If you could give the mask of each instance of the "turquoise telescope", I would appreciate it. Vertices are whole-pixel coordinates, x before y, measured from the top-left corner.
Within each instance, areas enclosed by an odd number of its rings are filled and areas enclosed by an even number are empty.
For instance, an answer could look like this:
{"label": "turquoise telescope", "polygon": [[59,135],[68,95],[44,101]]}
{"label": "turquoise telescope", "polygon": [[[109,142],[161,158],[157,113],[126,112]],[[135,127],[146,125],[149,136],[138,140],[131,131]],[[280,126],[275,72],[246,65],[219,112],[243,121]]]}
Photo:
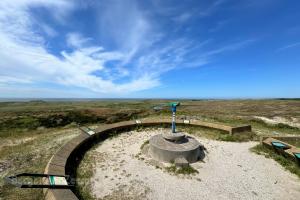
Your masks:
{"label": "turquoise telescope", "polygon": [[172,116],[172,133],[176,133],[176,109],[178,105],[179,107],[180,103],[181,102],[170,102],[169,105],[171,106]]}

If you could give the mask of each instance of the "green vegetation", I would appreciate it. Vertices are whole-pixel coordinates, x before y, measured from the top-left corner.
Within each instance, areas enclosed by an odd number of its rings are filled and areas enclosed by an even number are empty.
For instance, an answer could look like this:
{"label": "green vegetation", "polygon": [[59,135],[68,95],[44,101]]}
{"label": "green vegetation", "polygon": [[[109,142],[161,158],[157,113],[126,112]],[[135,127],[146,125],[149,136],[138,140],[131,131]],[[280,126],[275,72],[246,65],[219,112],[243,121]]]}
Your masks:
{"label": "green vegetation", "polygon": [[109,115],[103,115],[99,114],[97,115],[89,111],[69,111],[62,114],[51,114],[47,116],[23,116],[4,120],[0,120],[0,137],[4,137],[9,131],[19,132],[38,129],[39,127],[48,128],[60,127],[68,125],[73,123],[78,124],[101,123],[112,123],[131,119],[133,115],[138,114],[137,112],[133,111],[126,111],[129,113],[116,113]]}
{"label": "green vegetation", "polygon": [[180,167],[176,167],[175,164],[173,164],[170,166],[165,168],[167,172],[174,174],[182,174],[186,175],[191,174],[199,173],[198,171],[189,165],[188,166]]}
{"label": "green vegetation", "polygon": [[[168,104],[171,100],[115,100],[94,101],[53,101],[49,102],[45,101],[15,102],[4,102],[0,103],[0,137],[4,137],[11,132],[22,134],[30,130],[35,130],[41,128],[49,128],[60,127],[75,123],[83,124],[98,123],[112,123],[126,120],[135,119],[147,116],[159,117],[170,117],[170,109]],[[254,130],[259,130],[270,135],[274,132],[281,134],[300,134],[299,128],[294,127],[281,123],[274,125],[268,124],[261,120],[254,118],[254,116],[262,116],[271,118],[278,115],[285,118],[290,119],[291,117],[298,118],[300,111],[300,101],[296,100],[277,99],[275,100],[198,100],[182,100],[178,112],[179,117],[187,116],[205,121],[232,125],[251,124]],[[154,111],[153,107],[159,105],[163,107],[162,111]]]}
{"label": "green vegetation", "polygon": [[6,184],[4,184],[3,179],[5,176],[14,175],[20,173],[26,172],[37,173],[43,173],[46,166],[49,160],[59,147],[75,136],[79,133],[77,129],[71,129],[57,128],[50,131],[46,129],[42,130],[37,133],[33,133],[21,137],[15,138],[1,138],[0,143],[0,199],[10,199],[35,200],[43,199],[43,193],[41,189],[22,189]]}
{"label": "green vegetation", "polygon": [[292,132],[296,131],[296,132],[298,131],[299,133],[300,129],[298,127],[294,127],[287,124],[282,123],[274,124],[269,124],[260,119],[252,119],[251,118],[250,123],[252,123],[257,126],[259,125],[267,127],[274,130],[274,131],[278,130],[276,131],[287,131]]}
{"label": "green vegetation", "polygon": [[290,172],[295,174],[300,178],[300,165],[291,160],[287,158],[282,155],[278,154],[272,150],[260,144],[256,146],[252,148],[251,147],[251,151],[258,154],[259,155],[263,155],[267,158],[271,158],[278,162],[281,165]]}
{"label": "green vegetation", "polygon": [[201,137],[217,140],[222,135],[228,135],[227,133],[219,130],[207,128],[206,127],[188,126],[189,125],[183,126],[179,125],[178,128],[184,132]]}
{"label": "green vegetation", "polygon": [[279,139],[282,141],[288,143],[298,148],[300,148],[300,138],[296,139],[281,138]]}
{"label": "green vegetation", "polygon": [[[3,183],[3,177],[22,172],[34,172],[43,173],[45,167],[50,158],[58,149],[63,144],[79,133],[75,125],[80,124],[89,126],[93,124],[100,125],[104,123],[111,123],[145,117],[161,118],[166,117],[170,119],[171,115],[170,108],[166,105],[171,100],[126,100],[60,101],[41,101],[19,102],[0,102],[0,199],[43,199],[42,189],[20,189],[7,185]],[[274,125],[268,124],[261,120],[254,118],[254,116],[261,116],[271,118],[275,116],[283,117],[287,119],[300,118],[300,100],[283,99],[275,100],[269,100],[180,100],[181,104],[177,111],[179,119],[185,117],[209,122],[213,122],[235,126],[243,124],[250,124],[257,135],[276,134],[284,135],[291,134],[300,134],[299,128],[292,127],[288,125],[281,123]],[[229,135],[217,130],[194,127],[183,126],[179,128],[186,132],[211,139],[227,141],[241,141],[256,140],[255,136],[251,134],[246,136],[242,135]],[[88,179],[91,175],[89,171],[83,171],[83,174],[77,174]],[[88,191],[81,190],[82,196],[87,199],[89,198]],[[164,108],[160,111],[154,111],[153,107],[158,105]],[[289,168],[299,174],[291,162]],[[113,132],[111,136],[117,135],[117,132]],[[137,130],[143,130],[143,127],[138,127]],[[276,159],[286,159],[281,156]],[[299,142],[293,145],[299,145]]]}
{"label": "green vegetation", "polygon": [[131,100],[127,101],[121,101],[111,100],[109,101],[83,101],[65,102],[61,101],[55,102],[38,101],[22,102],[0,102],[0,138],[26,134],[30,131],[47,128],[63,127],[72,124],[83,124],[106,123],[113,123],[143,117],[149,115],[152,111],[147,104],[144,104],[143,101],[135,101]]}
{"label": "green vegetation", "polygon": [[91,191],[91,187],[92,188],[90,180],[92,177],[94,173],[95,167],[96,169],[96,164],[94,156],[92,149],[91,151],[88,151],[84,156],[77,169],[77,180],[79,180],[79,182],[77,186],[76,184],[76,189],[77,193],[80,198],[81,199],[88,200],[92,200],[97,199],[92,195]]}
{"label": "green vegetation", "polygon": [[144,141],[145,142],[141,145],[140,149],[142,150],[145,146],[145,145],[149,144],[149,140],[148,140]]}
{"label": "green vegetation", "polygon": [[179,126],[182,131],[198,136],[216,140],[234,142],[245,142],[249,141],[258,140],[258,139],[257,135],[253,132],[245,132],[231,135],[226,132],[218,130],[208,128],[204,127],[188,126]]}
{"label": "green vegetation", "polygon": [[109,136],[110,138],[117,137],[119,133],[118,131],[114,130],[115,131],[111,131],[109,134]]}
{"label": "green vegetation", "polygon": [[217,140],[223,141],[234,142],[245,142],[249,141],[258,140],[258,138],[254,132],[242,132],[244,133],[234,134],[233,135],[227,134],[222,134],[218,136]]}

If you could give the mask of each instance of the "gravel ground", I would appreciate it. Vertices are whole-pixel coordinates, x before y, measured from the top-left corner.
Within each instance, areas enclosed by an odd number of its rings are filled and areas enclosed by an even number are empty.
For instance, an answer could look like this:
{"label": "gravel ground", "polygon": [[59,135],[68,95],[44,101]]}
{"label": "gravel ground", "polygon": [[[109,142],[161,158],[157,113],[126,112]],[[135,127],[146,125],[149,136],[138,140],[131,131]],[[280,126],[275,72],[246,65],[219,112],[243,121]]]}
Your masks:
{"label": "gravel ground", "polygon": [[138,132],[134,131],[123,133],[116,137],[106,140],[94,150],[97,160],[97,167],[91,180],[93,193],[97,198],[108,199],[158,199],[167,200],[180,199],[184,200],[191,199],[293,199],[299,199],[300,193],[300,181],[296,176],[285,170],[277,163],[273,160],[250,152],[249,149],[257,144],[256,142],[238,143],[217,141],[196,137],[208,150],[203,162],[195,163],[191,165],[200,172],[195,175],[176,175],[168,173],[167,171],[156,167],[157,164],[153,163],[150,158],[140,153],[140,148],[142,144],[152,136],[170,130],[162,129],[155,129]]}

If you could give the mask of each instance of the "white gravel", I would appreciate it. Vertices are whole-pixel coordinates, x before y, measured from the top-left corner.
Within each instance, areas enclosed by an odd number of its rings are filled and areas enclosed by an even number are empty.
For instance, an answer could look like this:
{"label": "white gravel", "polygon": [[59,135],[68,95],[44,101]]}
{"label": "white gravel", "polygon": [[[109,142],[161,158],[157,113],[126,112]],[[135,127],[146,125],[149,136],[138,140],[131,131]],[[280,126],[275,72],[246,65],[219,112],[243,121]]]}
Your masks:
{"label": "white gravel", "polygon": [[114,138],[106,140],[94,150],[97,158],[97,167],[92,180],[92,189],[93,193],[97,198],[110,199],[153,199],[170,200],[177,199],[181,200],[196,199],[293,199],[299,199],[300,195],[300,182],[298,177],[287,171],[273,160],[250,152],[248,149],[257,144],[256,142],[238,143],[217,141],[195,137],[209,150],[202,162],[195,163],[191,165],[200,172],[195,175],[178,176],[170,174],[164,170],[156,168],[154,164],[149,164],[150,159],[140,154],[140,146],[153,135],[161,133],[170,130],[160,129],[156,129],[141,132],[133,131],[122,134]]}

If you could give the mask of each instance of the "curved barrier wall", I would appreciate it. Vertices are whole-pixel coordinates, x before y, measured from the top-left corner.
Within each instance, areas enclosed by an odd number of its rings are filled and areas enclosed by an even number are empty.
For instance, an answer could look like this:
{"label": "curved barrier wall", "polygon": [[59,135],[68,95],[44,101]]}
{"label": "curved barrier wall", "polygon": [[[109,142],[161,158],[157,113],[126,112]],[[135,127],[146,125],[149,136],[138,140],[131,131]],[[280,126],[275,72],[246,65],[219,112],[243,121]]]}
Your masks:
{"label": "curved barrier wall", "polygon": [[[111,124],[108,124],[96,129],[94,133],[88,134],[83,132],[79,135],[71,140],[59,149],[56,154],[52,156],[47,165],[44,172],[45,174],[66,175],[76,175],[76,170],[78,163],[81,159],[86,151],[94,144],[109,137],[110,134],[116,131],[131,129],[138,126],[146,126],[167,125],[171,125],[170,120],[156,120],[144,119],[142,120],[128,121]],[[247,126],[234,127],[206,122],[182,120],[180,122],[179,120],[175,123],[183,125],[184,124],[197,126],[211,128],[223,131],[232,134],[245,131],[251,131],[251,126],[247,125]],[[78,198],[71,189],[44,189],[45,199],[50,200],[77,200]]]}

